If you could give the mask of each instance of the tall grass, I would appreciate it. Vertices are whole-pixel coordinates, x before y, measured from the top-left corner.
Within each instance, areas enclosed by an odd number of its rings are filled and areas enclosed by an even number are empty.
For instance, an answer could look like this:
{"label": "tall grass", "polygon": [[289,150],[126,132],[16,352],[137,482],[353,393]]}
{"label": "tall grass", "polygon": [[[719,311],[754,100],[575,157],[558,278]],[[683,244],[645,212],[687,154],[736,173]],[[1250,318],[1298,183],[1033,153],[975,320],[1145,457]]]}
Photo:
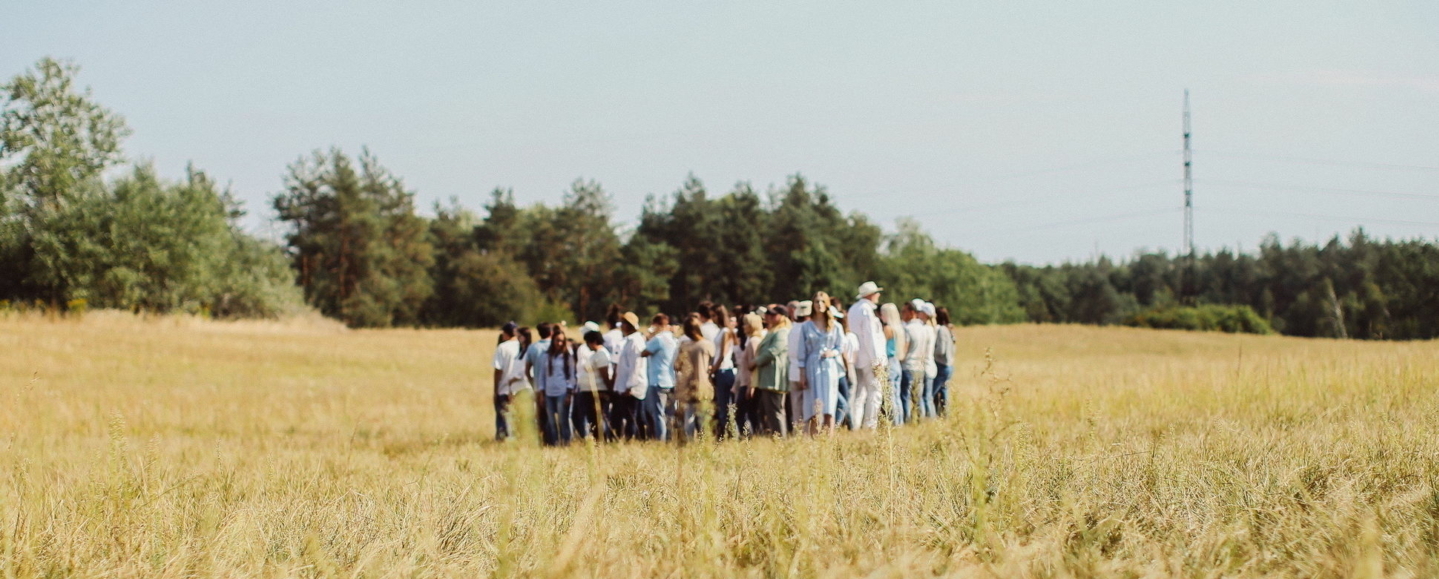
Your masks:
{"label": "tall grass", "polygon": [[0,318],[0,577],[789,576],[1262,576],[1319,577],[1432,576],[1439,573],[1439,344],[1373,343],[1059,326],[962,328],[950,418],[914,426],[825,438],[669,445],[575,445],[561,450],[494,442],[488,363],[493,332],[400,330],[350,331],[324,324],[221,323],[168,318],[145,320],[93,312],[82,321]]}

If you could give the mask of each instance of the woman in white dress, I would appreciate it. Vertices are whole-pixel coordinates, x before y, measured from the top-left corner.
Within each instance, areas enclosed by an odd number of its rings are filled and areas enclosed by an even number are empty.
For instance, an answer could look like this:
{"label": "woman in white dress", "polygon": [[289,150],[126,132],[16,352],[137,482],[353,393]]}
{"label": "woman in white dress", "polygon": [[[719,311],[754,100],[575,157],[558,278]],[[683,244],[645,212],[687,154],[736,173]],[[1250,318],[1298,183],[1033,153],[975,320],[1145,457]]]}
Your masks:
{"label": "woman in white dress", "polygon": [[[830,307],[816,306],[813,311],[812,318],[800,326],[799,357],[801,399],[802,403],[801,414],[807,425],[807,431],[812,434],[822,430],[833,432],[839,389],[839,380],[846,372],[842,351],[844,347],[844,330],[834,317],[834,310]],[[829,297],[825,292],[818,292],[814,298],[814,304],[830,304]]]}

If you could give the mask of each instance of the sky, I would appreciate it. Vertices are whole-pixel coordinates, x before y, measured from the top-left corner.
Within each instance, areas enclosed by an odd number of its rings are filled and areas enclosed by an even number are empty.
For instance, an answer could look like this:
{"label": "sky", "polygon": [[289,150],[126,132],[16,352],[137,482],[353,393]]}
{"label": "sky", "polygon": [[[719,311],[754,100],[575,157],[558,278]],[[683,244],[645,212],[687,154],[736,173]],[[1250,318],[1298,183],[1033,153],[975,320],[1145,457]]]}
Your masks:
{"label": "sky", "polygon": [[125,153],[179,179],[190,162],[226,183],[248,204],[247,228],[276,236],[269,199],[282,189],[285,167],[310,151],[339,147],[353,155],[366,146],[413,191],[424,212],[450,197],[478,210],[495,187],[512,188],[518,202],[555,204],[575,179],[596,179],[613,195],[616,221],[633,225],[648,196],[670,196],[692,172],[717,196],[744,180],[763,192],[797,173],[824,186],[843,211],[861,211],[892,231],[897,219],[914,218],[942,244],[972,252],[982,260],[1043,264],[1182,247],[1181,112],[1187,88],[1193,112],[1195,243],[1202,250],[1255,248],[1266,233],[1320,242],[1362,226],[1371,236],[1434,239],[1439,232],[1439,4],[1426,0],[1325,1],[824,2],[426,2],[161,2],[141,1],[10,2],[0,12],[0,79],[21,73],[44,55],[74,60],[96,100],[123,115],[132,129]]}

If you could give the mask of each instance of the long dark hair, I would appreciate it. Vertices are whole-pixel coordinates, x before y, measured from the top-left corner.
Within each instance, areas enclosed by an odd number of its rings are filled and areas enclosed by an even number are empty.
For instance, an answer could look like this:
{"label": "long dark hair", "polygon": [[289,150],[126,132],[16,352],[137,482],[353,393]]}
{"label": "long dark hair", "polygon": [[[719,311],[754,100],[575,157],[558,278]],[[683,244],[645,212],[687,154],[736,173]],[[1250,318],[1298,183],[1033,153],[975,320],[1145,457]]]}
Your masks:
{"label": "long dark hair", "polygon": [[529,347],[533,342],[532,330],[528,327],[521,327],[516,330],[515,335],[520,339],[520,357],[524,357]]}
{"label": "long dark hair", "polygon": [[567,379],[573,378],[575,353],[567,346],[567,336],[562,332],[556,331],[552,334],[550,348],[547,353],[552,362],[555,356],[562,356],[564,364],[564,374]]}
{"label": "long dark hair", "polygon": [[711,321],[718,326],[723,337],[719,345],[719,349],[716,353],[717,356],[722,356],[725,347],[735,345],[737,340],[735,331],[729,327],[730,314],[727,308],[721,304],[715,304],[712,309]]}

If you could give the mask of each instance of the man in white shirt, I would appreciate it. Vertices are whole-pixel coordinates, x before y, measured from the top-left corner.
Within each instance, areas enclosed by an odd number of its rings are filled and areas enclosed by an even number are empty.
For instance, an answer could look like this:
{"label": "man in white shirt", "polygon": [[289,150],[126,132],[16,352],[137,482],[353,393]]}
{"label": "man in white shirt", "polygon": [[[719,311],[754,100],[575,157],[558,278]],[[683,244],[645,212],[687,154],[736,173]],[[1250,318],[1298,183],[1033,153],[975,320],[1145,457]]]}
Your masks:
{"label": "man in white shirt", "polygon": [[625,337],[624,334],[620,328],[623,311],[619,309],[617,305],[612,305],[606,317],[606,322],[610,329],[603,334],[604,340],[603,346],[610,354],[612,365],[617,364],[620,350]]}
{"label": "man in white shirt", "polygon": [[524,362],[519,355],[519,342],[515,334],[517,327],[513,321],[502,327],[501,342],[497,347],[493,357],[494,379],[493,401],[495,412],[496,440],[503,441],[509,439],[513,436],[509,426],[511,397],[514,388],[524,386]]}
{"label": "man in white shirt", "polygon": [[808,321],[812,314],[814,305],[811,300],[797,302],[794,312],[794,327],[789,333],[787,339],[787,346],[790,353],[788,364],[788,376],[790,380],[790,389],[788,394],[789,404],[789,416],[791,427],[791,432],[800,432],[804,421],[803,402],[803,391],[800,387],[800,377],[802,373],[800,366],[801,357],[794,354],[802,351],[801,342],[803,338],[803,332],[801,326]]}
{"label": "man in white shirt", "polygon": [[877,309],[882,290],[874,281],[868,281],[858,288],[856,301],[848,311],[848,326],[858,342],[854,360],[855,383],[852,391],[850,403],[851,423],[853,429],[865,428],[872,429],[877,427],[882,398],[878,376],[888,372],[887,366],[886,342],[882,325],[877,314]]}
{"label": "man in white shirt", "polygon": [[621,318],[620,328],[624,336],[617,357],[614,387],[614,396],[610,424],[616,435],[632,440],[638,433],[640,404],[645,398],[648,390],[647,371],[647,360],[643,355],[646,344],[643,335],[638,332],[638,316],[632,312],[625,312]]}

